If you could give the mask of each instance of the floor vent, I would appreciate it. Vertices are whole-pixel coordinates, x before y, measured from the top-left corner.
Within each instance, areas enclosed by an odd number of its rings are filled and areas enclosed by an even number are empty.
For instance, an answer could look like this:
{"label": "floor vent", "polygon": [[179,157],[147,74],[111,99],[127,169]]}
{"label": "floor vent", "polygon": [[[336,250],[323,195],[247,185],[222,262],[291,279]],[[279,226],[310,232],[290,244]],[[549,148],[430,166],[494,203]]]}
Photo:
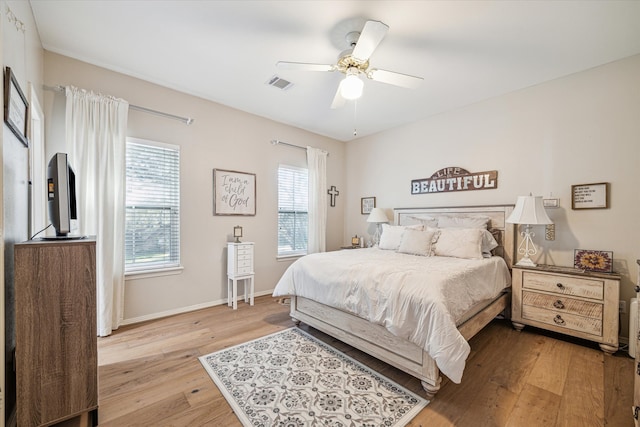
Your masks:
{"label": "floor vent", "polygon": [[291,82],[274,75],[274,76],[266,83],[282,90],[286,90],[292,87],[294,85]]}

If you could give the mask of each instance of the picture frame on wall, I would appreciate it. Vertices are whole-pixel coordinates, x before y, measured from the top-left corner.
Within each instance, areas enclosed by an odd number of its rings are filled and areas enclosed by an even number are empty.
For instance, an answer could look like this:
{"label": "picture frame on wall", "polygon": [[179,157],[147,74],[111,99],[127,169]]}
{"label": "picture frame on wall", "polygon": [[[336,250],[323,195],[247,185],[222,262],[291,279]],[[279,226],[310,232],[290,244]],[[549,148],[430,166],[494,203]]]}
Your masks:
{"label": "picture frame on wall", "polygon": [[574,249],[574,267],[578,269],[589,271],[605,273],[611,273],[613,270],[613,252],[611,251],[588,250],[580,249]]}
{"label": "picture frame on wall", "polygon": [[376,198],[374,197],[365,197],[361,198],[361,214],[370,214],[372,210],[376,207]]}
{"label": "picture frame on wall", "polygon": [[572,207],[573,210],[586,209],[605,209],[609,207],[609,184],[605,182],[601,183],[571,185]]}
{"label": "picture frame on wall", "polygon": [[4,78],[4,120],[8,127],[23,144],[28,148],[27,128],[28,120],[27,122],[29,104],[17,81],[17,80],[10,67],[6,67]]}
{"label": "picture frame on wall", "polygon": [[233,215],[256,216],[256,174],[243,172],[220,169],[213,169],[213,187],[214,215]]}

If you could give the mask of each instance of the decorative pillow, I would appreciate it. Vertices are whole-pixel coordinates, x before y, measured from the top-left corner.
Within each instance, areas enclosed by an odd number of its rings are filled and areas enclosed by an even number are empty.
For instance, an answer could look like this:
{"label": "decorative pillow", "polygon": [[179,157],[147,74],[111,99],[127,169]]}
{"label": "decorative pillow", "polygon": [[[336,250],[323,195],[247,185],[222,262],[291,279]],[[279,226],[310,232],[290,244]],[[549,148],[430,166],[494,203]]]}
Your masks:
{"label": "decorative pillow", "polygon": [[400,244],[401,238],[405,229],[424,230],[424,225],[402,226],[394,226],[386,224],[382,224],[382,232],[379,243],[378,247],[381,249],[390,250],[397,250]]}
{"label": "decorative pillow", "polygon": [[423,231],[411,229],[406,229],[402,234],[400,244],[397,252],[415,255],[426,256],[433,256],[433,244],[437,239],[438,231]]}
{"label": "decorative pillow", "polygon": [[440,230],[440,234],[435,245],[435,255],[470,259],[483,259],[482,244],[483,236],[482,229],[476,228],[444,228]]}
{"label": "decorative pillow", "polygon": [[490,217],[486,216],[448,216],[444,216],[438,217],[438,228],[482,228],[487,229],[488,225],[490,221]]}

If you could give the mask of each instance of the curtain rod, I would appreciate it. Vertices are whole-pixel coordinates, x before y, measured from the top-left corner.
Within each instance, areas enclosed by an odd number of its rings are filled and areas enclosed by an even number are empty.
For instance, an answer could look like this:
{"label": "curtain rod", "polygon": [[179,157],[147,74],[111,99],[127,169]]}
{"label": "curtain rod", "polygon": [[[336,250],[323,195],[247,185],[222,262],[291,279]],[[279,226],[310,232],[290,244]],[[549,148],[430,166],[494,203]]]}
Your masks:
{"label": "curtain rod", "polygon": [[[168,113],[163,112],[140,106],[132,104],[129,104],[129,108],[135,110],[163,117],[177,120],[189,125],[193,123],[195,119],[188,117],[184,117]],[[58,85],[52,88],[60,92],[64,92],[66,86]]]}
{"label": "curtain rod", "polygon": [[[271,144],[274,145],[284,145],[299,149],[305,150],[306,152],[306,147],[304,147],[288,143],[275,139],[273,140],[271,140]],[[329,153],[327,153],[327,156],[329,156]]]}

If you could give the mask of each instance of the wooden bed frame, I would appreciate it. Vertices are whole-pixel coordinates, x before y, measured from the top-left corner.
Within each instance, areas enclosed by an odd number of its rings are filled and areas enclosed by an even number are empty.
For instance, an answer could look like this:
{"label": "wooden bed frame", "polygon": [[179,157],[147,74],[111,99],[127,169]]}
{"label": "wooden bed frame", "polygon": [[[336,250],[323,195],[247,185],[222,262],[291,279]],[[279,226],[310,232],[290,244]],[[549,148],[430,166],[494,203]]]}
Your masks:
{"label": "wooden bed frame", "polygon": [[[428,399],[432,399],[441,386],[441,376],[435,362],[423,349],[404,339],[395,336],[383,327],[344,311],[336,309],[303,297],[291,296],[291,316],[297,325],[301,321],[420,379]],[[399,225],[409,225],[419,223],[419,217],[436,217],[440,215],[473,216],[487,216],[491,218],[489,228],[496,231],[498,241],[500,245],[494,252],[504,258],[510,269],[515,255],[515,226],[506,223],[506,219],[513,210],[513,205],[431,208],[407,208],[395,209],[395,223]],[[469,340],[499,314],[510,307],[510,292],[505,292],[457,327],[464,338]]]}

